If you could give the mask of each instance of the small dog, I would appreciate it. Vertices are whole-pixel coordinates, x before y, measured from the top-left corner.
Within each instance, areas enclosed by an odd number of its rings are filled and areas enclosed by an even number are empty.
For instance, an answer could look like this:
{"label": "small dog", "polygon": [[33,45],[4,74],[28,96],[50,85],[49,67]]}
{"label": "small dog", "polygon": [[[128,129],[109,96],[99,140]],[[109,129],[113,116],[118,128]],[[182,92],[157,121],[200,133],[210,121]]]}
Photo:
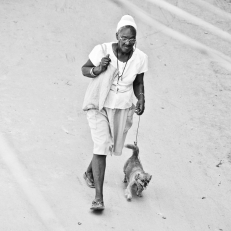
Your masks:
{"label": "small dog", "polygon": [[124,175],[125,173],[124,183],[128,183],[127,187],[125,190],[125,195],[127,199],[127,200],[131,200],[132,196],[132,186],[135,184],[137,186],[137,190],[136,194],[141,197],[142,195],[142,191],[146,188],[152,177],[153,176],[149,174],[144,172],[143,168],[140,161],[138,157],[139,153],[139,149],[138,146],[129,144],[128,143],[125,147],[133,150],[133,154],[126,162],[124,166]]}

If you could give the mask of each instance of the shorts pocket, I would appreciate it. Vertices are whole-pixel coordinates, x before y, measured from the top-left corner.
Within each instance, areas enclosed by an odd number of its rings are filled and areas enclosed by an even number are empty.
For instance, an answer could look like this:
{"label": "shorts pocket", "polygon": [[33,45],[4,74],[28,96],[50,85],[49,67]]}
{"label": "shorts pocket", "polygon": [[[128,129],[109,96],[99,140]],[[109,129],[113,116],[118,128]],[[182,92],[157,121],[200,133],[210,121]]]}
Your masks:
{"label": "shorts pocket", "polygon": [[133,123],[133,117],[135,110],[135,108],[134,103],[129,109],[126,122],[124,132],[125,133],[130,129]]}
{"label": "shorts pocket", "polygon": [[92,129],[96,129],[97,127],[96,114],[96,110],[92,109],[90,110],[88,110],[87,113],[87,118],[89,125],[90,128]]}

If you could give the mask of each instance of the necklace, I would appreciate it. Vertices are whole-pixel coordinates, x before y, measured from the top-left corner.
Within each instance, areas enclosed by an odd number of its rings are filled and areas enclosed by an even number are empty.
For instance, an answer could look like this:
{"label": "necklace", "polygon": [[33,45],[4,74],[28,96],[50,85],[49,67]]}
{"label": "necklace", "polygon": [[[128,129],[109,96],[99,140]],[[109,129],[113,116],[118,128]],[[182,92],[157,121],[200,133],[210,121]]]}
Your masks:
{"label": "necklace", "polygon": [[119,82],[120,77],[122,82],[122,77],[125,69],[128,61],[129,60],[130,52],[129,54],[126,62],[121,75],[119,75],[119,69],[118,56],[118,47],[117,50],[117,62],[118,76],[118,80]]}

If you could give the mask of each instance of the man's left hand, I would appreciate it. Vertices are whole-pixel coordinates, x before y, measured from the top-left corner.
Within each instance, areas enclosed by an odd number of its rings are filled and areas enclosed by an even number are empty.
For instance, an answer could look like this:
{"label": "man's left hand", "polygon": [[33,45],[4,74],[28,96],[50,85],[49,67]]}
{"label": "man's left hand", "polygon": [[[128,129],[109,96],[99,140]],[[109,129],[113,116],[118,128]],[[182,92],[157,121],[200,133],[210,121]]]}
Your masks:
{"label": "man's left hand", "polygon": [[142,115],[145,109],[145,101],[142,97],[142,99],[139,99],[137,102],[135,112],[137,115]]}

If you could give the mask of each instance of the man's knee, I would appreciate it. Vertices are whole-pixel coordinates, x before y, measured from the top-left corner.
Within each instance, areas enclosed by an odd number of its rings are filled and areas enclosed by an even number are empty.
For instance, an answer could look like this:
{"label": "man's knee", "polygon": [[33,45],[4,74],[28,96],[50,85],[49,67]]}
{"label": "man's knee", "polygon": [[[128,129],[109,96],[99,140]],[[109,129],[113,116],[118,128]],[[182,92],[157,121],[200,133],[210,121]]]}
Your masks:
{"label": "man's knee", "polygon": [[94,158],[99,159],[104,159],[108,156],[106,155],[98,154],[94,154]]}

